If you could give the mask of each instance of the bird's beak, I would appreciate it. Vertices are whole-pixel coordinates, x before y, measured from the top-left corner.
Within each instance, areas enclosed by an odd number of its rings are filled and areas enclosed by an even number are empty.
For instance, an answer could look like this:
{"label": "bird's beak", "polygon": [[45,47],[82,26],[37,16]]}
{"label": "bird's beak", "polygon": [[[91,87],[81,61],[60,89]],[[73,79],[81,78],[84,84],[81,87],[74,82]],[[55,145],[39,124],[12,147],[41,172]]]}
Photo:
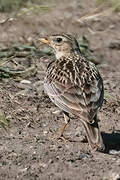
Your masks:
{"label": "bird's beak", "polygon": [[39,41],[48,45],[50,45],[50,41],[46,38],[39,38]]}

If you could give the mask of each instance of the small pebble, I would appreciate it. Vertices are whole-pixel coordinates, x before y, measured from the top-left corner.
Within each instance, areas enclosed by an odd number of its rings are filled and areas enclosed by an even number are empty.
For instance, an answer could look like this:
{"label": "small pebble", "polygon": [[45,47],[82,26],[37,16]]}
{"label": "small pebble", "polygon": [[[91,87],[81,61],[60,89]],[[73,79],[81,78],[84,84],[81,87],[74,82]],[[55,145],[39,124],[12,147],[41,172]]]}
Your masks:
{"label": "small pebble", "polygon": [[116,172],[111,172],[109,173],[102,179],[107,180],[120,180],[120,174],[119,174]]}
{"label": "small pebble", "polygon": [[45,131],[43,132],[44,136],[49,133],[47,132],[49,131]]}
{"label": "small pebble", "polygon": [[120,107],[116,108],[115,112],[119,115],[120,115]]}
{"label": "small pebble", "polygon": [[111,151],[110,149],[109,154],[114,155],[120,155],[120,151],[112,150]]}
{"label": "small pebble", "polygon": [[55,114],[59,115],[61,112],[61,110],[57,110],[52,112],[54,114]]}
{"label": "small pebble", "polygon": [[27,166],[26,168],[21,169],[18,171],[22,172],[22,173],[27,171],[28,170]]}
{"label": "small pebble", "polygon": [[23,79],[25,80],[21,80],[20,83],[25,84],[31,84],[31,81],[27,80]]}

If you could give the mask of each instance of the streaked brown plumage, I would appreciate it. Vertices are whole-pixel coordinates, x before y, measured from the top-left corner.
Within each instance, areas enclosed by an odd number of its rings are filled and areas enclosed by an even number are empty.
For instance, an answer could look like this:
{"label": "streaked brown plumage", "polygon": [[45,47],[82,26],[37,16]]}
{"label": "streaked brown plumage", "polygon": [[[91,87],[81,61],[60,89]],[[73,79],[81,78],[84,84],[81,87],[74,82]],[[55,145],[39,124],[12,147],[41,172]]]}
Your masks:
{"label": "streaked brown plumage", "polygon": [[88,141],[92,149],[104,150],[104,146],[100,131],[99,130],[97,119],[97,114],[101,107],[103,103],[104,92],[102,79],[95,65],[87,60],[81,53],[78,44],[76,40],[73,36],[66,34],[58,34],[56,35],[52,35],[45,38],[41,38],[40,41],[47,44],[52,47],[56,55],[56,59],[48,65],[48,66],[44,83],[45,90],[50,98],[63,112],[65,120],[65,125],[62,130],[61,135],[62,136],[65,128],[69,121],[69,113],[76,115],[82,122],[85,128]]}

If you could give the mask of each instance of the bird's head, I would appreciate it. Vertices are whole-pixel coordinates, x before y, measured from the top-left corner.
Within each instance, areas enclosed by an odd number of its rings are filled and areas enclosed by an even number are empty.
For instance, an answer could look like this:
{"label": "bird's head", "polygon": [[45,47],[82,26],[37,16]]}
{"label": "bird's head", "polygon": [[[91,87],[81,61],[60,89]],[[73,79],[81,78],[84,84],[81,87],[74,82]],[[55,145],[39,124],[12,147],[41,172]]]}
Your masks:
{"label": "bird's head", "polygon": [[61,59],[59,58],[66,56],[64,57],[68,56],[67,57],[71,55],[71,53],[75,52],[76,51],[80,51],[79,48],[78,42],[77,41],[72,35],[64,34],[60,35],[62,34],[55,34],[57,35],[52,35],[38,39],[43,43],[44,43],[53,48],[55,54],[57,59]]}

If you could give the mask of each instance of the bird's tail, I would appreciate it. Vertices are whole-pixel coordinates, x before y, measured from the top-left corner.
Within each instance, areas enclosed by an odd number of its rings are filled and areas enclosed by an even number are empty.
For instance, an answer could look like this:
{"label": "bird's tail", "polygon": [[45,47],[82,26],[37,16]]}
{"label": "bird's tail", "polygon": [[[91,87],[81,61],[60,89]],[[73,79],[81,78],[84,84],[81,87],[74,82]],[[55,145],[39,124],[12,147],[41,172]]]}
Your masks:
{"label": "bird's tail", "polygon": [[101,134],[98,126],[97,117],[95,117],[95,122],[93,124],[87,123],[89,122],[84,122],[84,126],[85,128],[88,141],[88,142],[92,149],[95,149],[100,151],[104,151],[105,148]]}

